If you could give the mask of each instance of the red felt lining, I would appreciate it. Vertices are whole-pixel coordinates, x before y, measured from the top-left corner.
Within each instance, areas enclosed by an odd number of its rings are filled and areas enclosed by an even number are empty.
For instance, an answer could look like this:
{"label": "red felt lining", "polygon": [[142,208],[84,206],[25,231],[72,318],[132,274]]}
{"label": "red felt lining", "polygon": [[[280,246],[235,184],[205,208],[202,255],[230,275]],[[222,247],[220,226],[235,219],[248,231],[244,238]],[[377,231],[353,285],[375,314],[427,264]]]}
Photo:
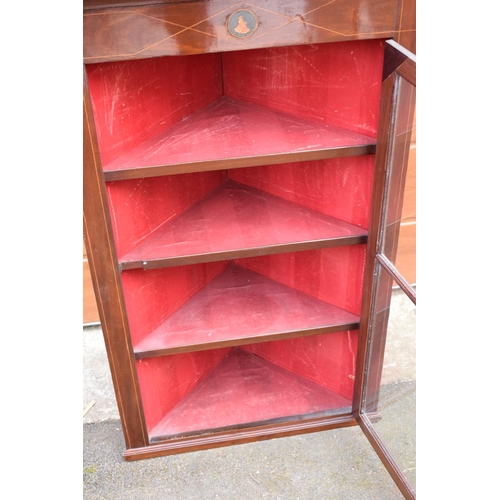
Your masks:
{"label": "red felt lining", "polygon": [[[103,169],[199,161],[207,158],[255,156],[332,146],[332,127],[339,127],[374,138],[377,131],[383,52],[381,40],[360,41],[262,49],[220,54],[156,58],[90,65],[87,71]],[[349,402],[352,394],[357,332],[347,331],[249,345],[235,350],[215,349],[137,360],[137,368],[148,429],[152,429],[178,405],[199,409],[208,416],[206,421],[187,420],[179,411],[181,428],[165,424],[152,434],[183,432],[339,408]],[[362,228],[368,228],[371,190],[373,181],[373,156],[258,167],[106,183],[118,255],[120,259],[168,221],[174,221],[228,178]],[[235,264],[359,316],[365,256],[365,244],[238,259]],[[140,269],[121,272],[132,339],[135,346],[229,266],[231,262],[223,261],[144,271]],[[304,388],[314,382],[315,392],[329,391],[322,404],[303,404]],[[278,413],[268,410],[282,388],[291,389],[276,406]],[[201,251],[208,252],[211,241],[218,239],[212,225]],[[198,113],[205,125],[192,130],[188,127]],[[209,381],[213,390],[201,398],[196,396]],[[227,223],[225,236],[231,235],[238,227]],[[345,132],[340,146],[350,144]],[[215,114],[206,114],[206,107],[214,106]],[[287,383],[280,386],[285,368]],[[207,399],[222,398],[213,406]],[[252,105],[265,106],[265,110],[252,109]],[[227,316],[233,311],[227,300]],[[240,244],[248,245],[242,233]],[[225,130],[223,122],[234,124]],[[293,221],[286,230],[294,231]],[[250,413],[243,410],[248,401]],[[357,137],[364,144],[371,140]],[[182,156],[175,157],[177,146]],[[244,103],[233,106],[235,99]]]}
{"label": "red felt lining", "polygon": [[301,416],[335,409],[349,411],[351,401],[278,366],[267,362],[262,358],[238,349],[233,349],[213,371],[194,387],[150,432],[150,439],[154,440],[164,436],[196,432],[254,422],[264,422],[271,419],[284,418],[294,415]]}
{"label": "red felt lining", "polygon": [[230,341],[234,345],[260,340],[264,337],[284,336],[309,332],[323,333],[351,325],[356,328],[360,320],[358,316],[233,264],[211,281],[185,304],[171,315],[149,335],[134,346],[134,351],[142,357],[205,348]]}
{"label": "red felt lining", "polygon": [[[167,261],[162,264],[174,265],[180,260],[185,264],[190,256],[194,261],[230,258],[230,252],[253,251],[254,255],[279,252],[279,246],[286,250],[286,245],[308,243],[310,248],[328,245],[333,246],[336,240],[348,245],[351,239],[356,243],[368,234],[366,230],[283,199],[230,180],[227,180],[187,210],[173,219],[168,221],[120,259],[126,269],[134,267],[143,267],[150,268],[151,261]],[[222,253],[226,254],[222,258],[217,256]]]}

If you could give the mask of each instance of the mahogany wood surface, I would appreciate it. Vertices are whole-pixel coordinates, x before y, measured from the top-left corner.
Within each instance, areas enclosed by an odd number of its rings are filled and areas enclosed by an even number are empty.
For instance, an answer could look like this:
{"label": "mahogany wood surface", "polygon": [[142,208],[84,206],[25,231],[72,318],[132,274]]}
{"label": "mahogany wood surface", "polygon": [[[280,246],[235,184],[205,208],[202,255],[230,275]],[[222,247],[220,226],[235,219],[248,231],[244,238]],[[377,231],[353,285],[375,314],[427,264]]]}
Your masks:
{"label": "mahogany wood surface", "polygon": [[87,82],[84,77],[83,128],[84,139],[83,178],[84,187],[83,194],[84,224],[85,238],[92,278],[112,377],[126,445],[129,448],[145,446],[148,441],[138,382],[133,359],[133,352],[128,329],[128,325],[119,273],[102,173]]}
{"label": "mahogany wood surface", "polygon": [[293,45],[376,38],[390,38],[395,34],[397,6],[397,0],[379,0],[375,2],[368,0],[295,0],[284,2],[280,0],[254,0],[247,7],[255,13],[258,19],[258,28],[247,38],[237,39],[228,32],[226,25],[228,15],[242,6],[241,2],[230,0],[220,0],[216,2],[201,1],[91,10],[84,10],[84,62],[89,63],[117,60],[145,58],[166,55],[193,54],[248,49],[261,47]]}
{"label": "mahogany wood surface", "polygon": [[[389,172],[385,182],[386,193],[382,205],[382,214],[379,230],[383,237],[379,238],[376,253],[376,266],[380,267],[374,312],[374,323],[372,327],[370,347],[370,361],[367,373],[367,391],[365,395],[365,411],[374,411],[376,408],[385,350],[387,326],[392,292],[393,280],[416,302],[415,293],[394,267],[397,255],[404,196],[404,190],[411,140],[415,100],[414,71],[415,66],[413,56],[402,49],[400,53],[405,59],[393,58],[394,70],[384,83],[388,96],[392,99],[390,119],[389,146],[386,157],[380,161],[385,173]],[[390,41],[387,45],[386,51],[392,55],[399,47]],[[410,81],[399,77],[401,72],[409,76]]]}
{"label": "mahogany wood surface", "polygon": [[416,74],[416,63],[413,55],[393,41],[387,41],[386,46],[386,59],[381,104],[381,114],[379,130],[382,140],[378,141],[376,161],[375,186],[372,210],[375,216],[371,225],[368,243],[367,264],[360,327],[360,348],[358,352],[356,380],[353,403],[353,411],[357,421],[403,495],[408,500],[417,498],[415,492],[391,454],[370,423],[367,413],[374,411],[377,407],[387,332],[387,325],[394,280],[415,304],[416,294],[394,266],[403,201],[404,182],[412,135]]}
{"label": "mahogany wood surface", "polygon": [[[366,395],[362,393],[367,381],[376,382],[374,377],[366,377],[366,372],[369,355],[369,336],[373,327],[372,314],[377,283],[376,272],[376,257],[378,250],[378,240],[382,225],[381,217],[383,206],[386,183],[386,167],[390,152],[391,117],[393,110],[393,93],[395,76],[392,72],[384,81],[380,106],[379,140],[377,145],[375,177],[371,211],[374,215],[371,220],[368,237],[366,266],[364,274],[363,303],[360,319],[359,344],[360,348],[357,353],[355,386],[353,404],[354,415],[358,415],[362,410],[362,402]],[[378,387],[369,386],[366,390],[371,402],[365,409],[370,410],[376,405]],[[370,369],[381,369],[381,359],[370,358]]]}
{"label": "mahogany wood surface", "polygon": [[[411,142],[413,123],[412,106],[413,93],[406,102],[410,110],[409,118],[398,123],[395,119],[397,108],[397,102],[395,94],[399,88],[398,73],[402,67],[404,72],[409,76],[411,84],[415,85],[416,67],[413,55],[393,41],[386,41],[383,76],[384,75],[380,107],[379,140],[377,145],[375,177],[371,211],[374,215],[370,224],[367,251],[367,264],[365,272],[363,296],[363,307],[360,320],[360,344],[362,348],[358,351],[355,393],[353,407],[355,416],[362,411],[361,402],[365,398],[365,411],[370,412],[376,409],[385,344],[385,327],[388,316],[388,311],[383,315],[384,304],[379,307],[380,314],[376,315],[378,323],[374,323],[376,307],[377,276],[380,264],[377,260],[377,254],[383,252],[381,234],[387,230],[382,216],[385,212],[386,190],[390,191],[387,173],[394,159],[395,175],[400,180],[393,184],[397,191],[391,198],[390,217],[391,221],[400,220],[403,203],[403,186],[401,182],[405,179],[407,157]],[[399,232],[399,224],[388,225],[390,231],[385,241],[389,244],[390,257],[395,260],[394,250]],[[389,298],[392,282],[383,279],[381,286],[386,288],[385,292],[379,291],[385,305],[391,303]],[[368,338],[377,326],[381,333],[368,351]],[[401,123],[405,124],[402,130],[396,129]],[[366,385],[366,393],[362,395],[361,390]],[[398,147],[393,149],[395,143]]]}
{"label": "mahogany wood surface", "polygon": [[99,313],[93,287],[88,260],[85,249],[84,248],[83,263],[83,321],[84,325],[87,324],[99,323]]}
{"label": "mahogany wood surface", "polygon": [[[398,10],[396,14],[396,27],[395,40],[413,52],[416,52],[415,37],[415,0],[403,0],[398,3]],[[160,3],[170,3],[175,4],[180,2],[173,0],[147,0],[143,1],[137,0],[126,0],[122,1],[116,0],[85,0],[83,4],[84,11],[100,8],[105,8],[111,6],[115,7],[124,6],[133,6]],[[98,322],[99,320],[93,292],[89,279],[89,284],[84,286],[84,322]],[[407,268],[406,261],[414,260],[412,250],[407,257],[401,256],[401,262],[405,262]],[[133,138],[133,133],[128,135]],[[91,66],[87,66],[87,71],[90,67]],[[406,272],[405,275],[410,275]],[[410,279],[411,282],[415,281]]]}
{"label": "mahogany wood surface", "polygon": [[374,449],[394,481],[400,490],[405,500],[416,500],[416,493],[403,472],[401,470],[384,443],[377,434],[372,424],[372,420],[368,414],[362,414],[358,420],[357,419],[359,425]]}
{"label": "mahogany wood surface", "polygon": [[130,461],[145,459],[180,453],[253,442],[276,438],[358,425],[351,413],[303,420],[294,420],[290,422],[274,422],[270,424],[258,424],[241,429],[226,430],[198,436],[178,438],[152,443],[145,447],[125,450],[123,454],[125,460]]}
{"label": "mahogany wood surface", "polygon": [[416,0],[398,0],[398,8],[396,16],[396,31],[394,35],[394,39],[397,43],[413,53],[415,55],[417,50],[416,37]]}
{"label": "mahogany wood surface", "polygon": [[415,87],[402,78],[398,86],[398,102],[395,117],[395,131],[390,165],[391,173],[388,188],[388,200],[384,216],[385,238],[380,251],[393,265],[397,258],[399,235],[403,212],[405,192],[405,184],[407,177],[407,169],[409,161],[413,116],[415,104]]}
{"label": "mahogany wood surface", "polygon": [[[225,27],[229,15],[243,4],[233,0],[203,1],[142,1],[85,0],[84,5],[84,61],[89,80],[85,85],[85,221],[90,263],[127,449],[125,459],[135,459],[355,424],[350,403],[358,420],[367,349],[367,309],[372,291],[373,234],[377,231],[378,215],[370,226],[369,248],[355,239],[352,245],[291,252],[289,240],[277,254],[247,257],[248,242],[223,259],[236,258],[236,266],[226,261],[175,265],[166,268],[120,270],[119,261],[147,236],[156,234],[157,227],[197,209],[196,203],[222,183],[243,182],[252,189],[263,189],[261,200],[280,195],[284,204],[299,203],[301,214],[319,209],[321,220],[335,217],[354,225],[355,231],[368,226],[371,189],[375,182],[373,210],[379,215],[381,173],[374,180],[372,155],[376,136],[383,147],[377,154],[384,158],[387,129],[378,126],[384,39],[411,36],[415,29],[404,21],[405,12],[412,11],[414,0],[308,0],[302,1],[256,0],[246,6],[258,16],[257,30],[246,38],[234,38]],[[154,347],[135,361],[133,349],[165,321],[173,323],[195,300],[214,312],[213,296],[203,295],[218,279],[241,267],[240,279],[262,274],[265,285],[274,280],[274,291],[255,296],[261,303],[276,295],[287,301],[300,299],[291,316],[297,329],[288,328],[283,339],[243,345],[231,351],[227,346],[239,343],[216,333],[217,341],[188,346]],[[301,161],[306,170],[343,161],[345,191],[364,185],[357,201],[341,195],[336,205],[294,188],[295,173],[269,182],[277,168],[300,170],[291,162]],[[319,300],[325,303],[315,314],[341,309],[356,320],[361,314],[361,331],[358,337],[358,323],[347,318],[331,328],[343,331],[313,336],[324,327],[305,326],[305,336],[294,337],[306,309]],[[256,318],[260,339],[270,340],[269,314],[257,319],[251,287],[243,293],[249,323]],[[363,136],[361,142],[332,144],[330,135],[335,126]],[[247,373],[253,373],[257,362],[261,380],[246,395],[239,390]],[[149,438],[218,429],[213,435],[169,439],[154,445]],[[303,388],[283,396],[283,405],[265,405],[265,397],[275,399],[283,376],[288,389]],[[225,156],[213,139],[224,130],[233,152]],[[399,73],[411,78],[413,65],[396,60]],[[236,294],[215,305],[223,312],[240,299]],[[200,115],[204,123],[198,145],[193,124]],[[382,368],[381,350],[373,353],[373,371]],[[234,115],[241,121],[226,129],[215,118],[230,121]],[[205,323],[205,330],[196,328],[201,336],[217,329],[217,323]],[[172,196],[187,179],[190,185],[184,194]],[[211,242],[218,230],[213,224],[205,240]],[[385,118],[389,99],[382,96],[382,113]],[[335,197],[336,190],[323,183],[328,197]],[[162,181],[165,174],[175,174],[179,181]],[[253,202],[247,219],[255,218],[257,205]],[[262,127],[263,119],[276,125],[270,131]],[[376,383],[369,386],[368,395],[376,398]],[[314,238],[302,236],[296,240],[309,245]],[[311,134],[306,144],[297,138],[305,132]],[[233,394],[213,404],[218,394],[229,394]],[[175,137],[175,147],[161,149]],[[321,191],[318,174],[313,192]],[[182,407],[195,411],[187,419]],[[289,80],[279,80],[279,75],[292,74]],[[149,262],[140,255],[133,263]],[[205,394],[208,385],[219,389]],[[295,200],[283,193],[297,192]],[[337,407],[342,415],[327,413]],[[205,245],[198,255],[210,253]],[[207,418],[203,428],[198,417]],[[213,106],[217,113],[206,114]]]}

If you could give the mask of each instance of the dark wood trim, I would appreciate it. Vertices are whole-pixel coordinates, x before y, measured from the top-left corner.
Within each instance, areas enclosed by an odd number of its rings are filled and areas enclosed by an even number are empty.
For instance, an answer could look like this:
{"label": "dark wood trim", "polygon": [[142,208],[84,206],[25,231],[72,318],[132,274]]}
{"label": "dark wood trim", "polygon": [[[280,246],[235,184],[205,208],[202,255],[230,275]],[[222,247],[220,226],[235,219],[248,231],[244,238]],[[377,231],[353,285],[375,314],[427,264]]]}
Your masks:
{"label": "dark wood trim", "polygon": [[[362,309],[360,322],[359,345],[353,406],[353,413],[363,431],[403,495],[408,500],[416,499],[415,492],[398,465],[370,422],[368,412],[373,412],[377,409],[387,331],[387,325],[390,306],[392,284],[394,279],[409,297],[416,302],[416,295],[399,273],[394,265],[399,229],[398,218],[401,211],[407,159],[406,148],[410,149],[412,113],[404,115],[408,122],[402,127],[397,127],[395,119],[400,98],[402,107],[412,106],[415,96],[413,91],[402,98],[399,92],[401,90],[400,79],[408,77],[411,84],[415,85],[416,65],[415,56],[392,40],[385,43],[387,59],[384,64],[384,80],[382,88],[380,121],[375,170],[375,183],[372,208],[372,217],[367,248],[367,261]],[[390,232],[385,225],[392,222]]]}
{"label": "dark wood trim", "polygon": [[[369,404],[365,411],[374,411],[376,407],[376,396],[380,377],[375,374],[381,373],[385,340],[385,334],[377,340],[378,346],[369,346],[371,330],[375,327],[372,317],[372,313],[377,293],[382,293],[386,296],[382,302],[390,301],[390,285],[385,283],[386,291],[376,290],[379,278],[377,268],[377,255],[380,251],[381,237],[386,209],[396,214],[402,205],[404,175],[406,171],[405,156],[397,159],[402,162],[402,167],[398,173],[398,179],[387,179],[387,170],[393,159],[393,118],[397,103],[395,95],[398,89],[399,71],[403,64],[406,69],[402,71],[414,77],[416,65],[414,56],[394,41],[386,41],[386,55],[389,61],[384,61],[384,78],[382,89],[378,135],[379,139],[375,163],[375,179],[371,213],[372,217],[369,229],[364,291],[360,321],[360,334],[353,410],[355,414],[362,411],[362,401],[364,397]],[[390,261],[394,261],[399,228],[397,224],[393,229],[390,238],[393,243],[383,251]],[[390,208],[384,207],[384,199],[391,188],[388,184],[391,180],[398,189],[398,193],[392,192],[393,203]],[[399,140],[405,147],[409,145],[411,131],[407,126]],[[388,318],[388,314],[383,317],[379,314],[377,328],[381,328]],[[366,366],[370,348],[372,350],[369,371]],[[392,67],[392,74],[385,74]],[[405,282],[399,276],[398,281]],[[402,53],[398,54],[401,48]]]}
{"label": "dark wood trim", "polygon": [[[247,39],[237,39],[228,35],[226,25],[228,15],[243,4],[235,0],[199,1],[179,0],[84,0],[84,61],[88,64],[123,60],[294,45],[373,39],[395,39],[388,42],[376,156],[376,168],[369,237],[364,235],[345,240],[335,240],[335,245],[366,243],[368,247],[360,322],[334,327],[332,331],[360,328],[352,413],[333,416],[292,417],[286,422],[276,422],[188,437],[150,443],[141,401],[135,359],[145,357],[142,353],[133,353],[119,271],[123,269],[164,267],[332,246],[332,242],[309,242],[262,249],[250,249],[207,255],[168,260],[164,259],[146,262],[118,263],[107,201],[105,182],[165,175],[323,159],[375,153],[375,144],[351,147],[243,158],[185,164],[152,166],[103,172],[100,160],[89,92],[84,70],[84,228],[89,250],[89,261],[126,445],[125,460],[134,460],[355,425],[360,425],[391,475],[407,499],[416,497],[368,419],[381,418],[376,412],[386,333],[376,338],[376,346],[370,345],[370,331],[376,326],[371,318],[378,290],[387,299],[390,295],[390,277],[398,276],[389,259],[376,257],[383,223],[383,201],[387,191],[386,169],[391,153],[391,113],[394,102],[394,89],[400,76],[415,83],[416,67],[411,50],[402,50],[402,40],[410,40],[415,30],[406,20],[407,12],[414,12],[415,0],[289,0],[254,0],[251,5],[259,17],[259,28]],[[258,342],[321,333],[317,329],[259,337]],[[377,317],[378,326],[386,324],[388,316],[383,310]],[[380,285],[378,273],[382,267],[390,272]],[[187,350],[213,349],[215,344],[207,344]],[[234,341],[219,341],[216,346],[236,345]],[[158,350],[146,356],[165,355],[168,351]],[[368,394],[369,404],[364,406],[363,395]],[[188,351],[183,347],[167,353]],[[244,339],[242,343],[252,343],[257,339]],[[371,355],[372,359],[367,370],[367,359]]]}
{"label": "dark wood trim", "polygon": [[416,0],[398,0],[398,8],[396,16],[396,24],[394,40],[399,44],[407,49],[416,55]]}
{"label": "dark wood trim", "polygon": [[416,500],[416,493],[412,486],[402,472],[400,468],[391,455],[391,454],[378,435],[370,421],[370,417],[367,413],[363,415],[358,415],[357,421],[362,430],[387,470],[406,500]]}
{"label": "dark wood trim", "polygon": [[[250,7],[259,18],[259,28],[247,39],[237,39],[228,32],[226,26],[227,16],[243,4],[235,0],[220,0],[216,2],[189,2],[126,6],[123,0],[120,8],[111,7],[84,11],[84,62],[90,63],[164,56],[218,52],[266,47],[369,39],[392,38],[395,34],[397,6],[398,0],[357,0],[292,0],[285,2],[281,0],[253,0]],[[104,0],[95,3],[108,4]]]}
{"label": "dark wood trim", "polygon": [[332,325],[304,330],[289,331],[251,337],[238,338],[197,344],[191,344],[187,343],[182,346],[177,347],[143,351],[135,351],[135,359],[141,359],[190,352],[207,350],[244,345],[261,343],[278,340],[295,338],[353,330],[359,330],[359,323],[354,322],[337,325]]}
{"label": "dark wood trim", "polygon": [[367,235],[359,235],[355,236],[350,236],[305,242],[291,243],[252,248],[185,256],[150,260],[145,261],[141,260],[128,261],[122,260],[119,267],[122,271],[141,268],[144,269],[154,269],[177,266],[237,259],[270,255],[281,253],[286,253],[318,249],[363,244],[367,242]]}
{"label": "dark wood trim", "polygon": [[134,179],[188,173],[241,168],[259,166],[308,161],[350,157],[374,154],[376,150],[376,144],[374,139],[374,143],[369,145],[340,147],[322,150],[286,153],[280,154],[272,154],[261,156],[240,157],[236,158],[207,160],[202,162],[168,165],[162,165],[123,169],[117,170],[104,170],[104,177],[106,182],[112,181]]}
{"label": "dark wood trim", "polygon": [[102,9],[126,7],[135,6],[140,6],[160,4],[167,4],[178,3],[195,2],[200,0],[83,0],[83,12]]}
{"label": "dark wood trim", "polygon": [[397,70],[397,74],[406,80],[414,86],[416,86],[416,62],[414,59],[408,58],[401,65]]}
{"label": "dark wood trim", "polygon": [[378,254],[377,256],[377,260],[383,268],[387,271],[413,303],[416,305],[416,293],[414,289],[407,282],[401,275],[397,270],[395,266],[384,255]]}
{"label": "dark wood trim", "polygon": [[242,429],[209,435],[191,437],[167,441],[145,447],[125,451],[123,456],[128,461],[155,457],[219,447],[260,441],[275,438],[328,430],[337,428],[357,425],[357,420],[350,414],[304,421],[288,422],[280,425],[274,424],[266,426],[257,426],[251,429]]}
{"label": "dark wood trim", "polygon": [[148,440],[135,365],[122,292],[120,276],[109,216],[109,212],[97,144],[97,140],[85,70],[84,69],[83,136],[83,202],[85,238],[90,269],[115,391],[118,408],[122,422],[126,446],[130,448],[145,446]]}
{"label": "dark wood trim", "polygon": [[360,318],[359,345],[356,363],[355,385],[353,403],[353,411],[355,415],[359,414],[362,408],[363,392],[367,377],[366,369],[369,347],[369,337],[372,326],[372,311],[377,289],[377,280],[376,257],[382,223],[383,206],[386,189],[386,166],[389,160],[391,144],[389,140],[391,132],[391,118],[393,107],[393,95],[396,76],[392,74],[385,79],[382,88],[378,134],[379,139],[375,163],[375,171],[374,188],[372,197],[371,218],[367,247],[367,251],[361,314]]}
{"label": "dark wood trim", "polygon": [[384,80],[393,73],[401,71],[401,67],[403,66],[403,74],[399,73],[413,85],[416,85],[416,62],[415,55],[393,40],[387,40],[385,47],[383,75],[383,80]]}

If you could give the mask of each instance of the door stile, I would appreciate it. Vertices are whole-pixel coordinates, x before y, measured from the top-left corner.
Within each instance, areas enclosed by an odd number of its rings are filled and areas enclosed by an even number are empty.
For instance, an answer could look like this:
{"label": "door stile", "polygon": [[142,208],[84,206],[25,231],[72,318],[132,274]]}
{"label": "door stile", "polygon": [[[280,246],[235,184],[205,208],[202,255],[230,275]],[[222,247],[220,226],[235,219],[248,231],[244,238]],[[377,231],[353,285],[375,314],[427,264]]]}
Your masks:
{"label": "door stile", "polygon": [[[389,222],[398,218],[401,211],[411,131],[412,111],[408,112],[406,127],[398,131],[396,125],[396,113],[400,104],[413,110],[415,99],[414,88],[409,98],[401,99],[401,79],[407,80],[412,86],[416,87],[416,63],[414,55],[390,39],[386,43],[376,159],[375,183],[372,202],[372,219],[370,224],[365,273],[365,285],[360,322],[360,348],[358,352],[355,388],[353,403],[353,414],[364,433],[403,495],[408,500],[416,498],[416,493],[371,423],[379,418],[377,411],[385,348],[393,282],[399,285],[402,291],[416,304],[416,293],[400,274],[394,265],[400,226]],[[380,271],[386,271],[383,279]]]}

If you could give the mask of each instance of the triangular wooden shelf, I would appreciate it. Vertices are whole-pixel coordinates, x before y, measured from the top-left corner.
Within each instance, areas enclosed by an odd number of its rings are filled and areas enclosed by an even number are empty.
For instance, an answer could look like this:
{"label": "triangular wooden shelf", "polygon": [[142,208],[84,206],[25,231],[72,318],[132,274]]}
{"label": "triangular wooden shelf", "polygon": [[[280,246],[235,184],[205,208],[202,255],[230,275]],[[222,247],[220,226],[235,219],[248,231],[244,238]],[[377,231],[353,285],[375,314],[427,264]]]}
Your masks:
{"label": "triangular wooden shelf", "polygon": [[234,427],[244,424],[257,423],[303,415],[346,412],[350,411],[351,401],[331,391],[242,349],[234,348],[228,356],[164,417],[149,433],[152,442],[174,436],[199,432],[205,433],[211,429]]}
{"label": "triangular wooden shelf", "polygon": [[367,238],[367,230],[302,206],[233,181],[228,180],[182,214],[164,224],[132,250],[119,259],[123,270],[138,268],[148,269],[205,262],[320,248],[365,243]]}
{"label": "triangular wooden shelf", "polygon": [[246,102],[223,97],[178,123],[107,165],[102,166],[106,181],[200,171],[215,170],[309,160],[313,160],[375,153],[376,139],[343,128],[326,125]]}
{"label": "triangular wooden shelf", "polygon": [[232,264],[220,274],[136,346],[134,350],[137,359],[162,355],[247,344],[257,342],[355,329],[359,328],[359,317],[351,313],[246,269]]}

